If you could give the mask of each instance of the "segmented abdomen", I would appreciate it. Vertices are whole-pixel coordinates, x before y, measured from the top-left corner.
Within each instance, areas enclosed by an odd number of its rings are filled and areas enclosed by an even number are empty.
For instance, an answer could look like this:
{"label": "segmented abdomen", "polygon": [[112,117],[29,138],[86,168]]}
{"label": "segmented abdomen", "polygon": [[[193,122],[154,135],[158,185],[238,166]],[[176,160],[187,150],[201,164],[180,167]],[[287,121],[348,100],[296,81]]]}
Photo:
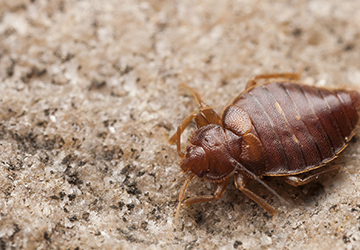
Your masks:
{"label": "segmented abdomen", "polygon": [[272,82],[265,85],[252,88],[240,95],[232,103],[243,108],[251,118],[253,127],[251,131],[259,138],[267,154],[267,165],[262,175],[286,175],[304,172],[322,165],[334,158],[347,144],[353,135],[359,119],[359,112],[360,96],[356,91],[336,90],[330,90],[286,82]]}

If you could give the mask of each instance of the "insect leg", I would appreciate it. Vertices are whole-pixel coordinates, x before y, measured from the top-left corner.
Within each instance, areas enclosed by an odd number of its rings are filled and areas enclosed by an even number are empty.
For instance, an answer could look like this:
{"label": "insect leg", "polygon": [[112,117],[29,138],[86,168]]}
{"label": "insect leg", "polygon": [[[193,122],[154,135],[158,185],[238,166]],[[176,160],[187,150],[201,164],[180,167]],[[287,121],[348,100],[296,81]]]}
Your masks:
{"label": "insect leg", "polygon": [[198,115],[195,119],[198,128],[209,124],[216,124],[221,125],[221,119],[219,115],[213,110],[213,108],[204,103],[204,102],[200,94],[194,90],[194,89],[183,83],[178,86],[185,88],[191,92],[195,99],[198,104],[201,108],[201,115]]}
{"label": "insect leg", "polygon": [[234,178],[236,188],[237,188],[241,191],[247,196],[255,202],[262,207],[272,215],[273,215],[274,220],[277,214],[276,210],[263,199],[245,187],[246,183],[248,180],[248,178],[241,173],[239,172],[237,173],[235,173]]}
{"label": "insect leg", "polygon": [[331,166],[324,168],[320,169],[316,172],[304,178],[302,178],[295,176],[289,176],[281,177],[285,180],[284,181],[291,185],[296,187],[299,186],[304,185],[312,181],[317,179],[322,175],[330,173],[337,173],[341,168],[341,166],[335,165],[336,166]]}
{"label": "insect leg", "polygon": [[[199,116],[199,111],[195,111],[183,120],[178,127],[177,132],[170,138],[168,138],[168,140],[170,144],[174,144],[177,139],[178,143],[179,145],[180,143],[180,139],[179,138],[182,133],[189,124],[191,121],[193,119]],[[202,98],[199,93],[194,90],[194,89],[183,83],[178,86],[188,89],[191,92],[194,97],[196,101],[201,107],[201,108],[205,109],[207,109],[205,108],[209,106],[205,104]],[[178,152],[180,152],[179,148],[178,147]]]}
{"label": "insect leg", "polygon": [[[187,126],[188,126],[192,119],[195,119],[198,128],[207,125],[211,123],[206,118],[203,114],[207,111],[211,111],[215,113],[215,115],[217,115],[214,110],[210,107],[204,107],[206,108],[202,108],[199,110],[195,111],[192,113],[187,117],[178,125],[176,133],[172,136],[170,138],[165,134],[167,138],[169,144],[171,144],[171,145],[175,143],[176,140],[177,144],[177,151],[180,157],[184,159],[185,155],[181,150],[181,145],[180,147],[181,141],[181,135]],[[219,120],[221,122],[220,117]]]}
{"label": "insect leg", "polygon": [[[183,200],[185,196],[185,192],[188,185],[191,179],[193,178],[194,174],[193,174],[184,183],[179,195],[179,204],[175,215],[176,219],[179,212],[183,207],[196,203],[207,202],[215,200],[221,198],[224,194],[229,181],[229,178],[225,178],[223,181],[219,182],[214,182],[213,185],[214,192],[213,195],[203,196],[198,196],[189,198],[184,201]],[[184,203],[181,205],[182,201]]]}
{"label": "insect leg", "polygon": [[166,136],[168,140],[169,144],[171,144],[171,145],[175,143],[176,140],[177,144],[177,151],[180,157],[184,159],[185,155],[181,150],[181,135],[187,126],[188,126],[192,119],[193,119],[199,115],[199,111],[196,111],[192,113],[187,117],[178,125],[176,133],[171,137],[169,139],[167,135]]}
{"label": "insect leg", "polygon": [[185,193],[188,185],[191,180],[193,179],[194,175],[195,174],[190,174],[185,181],[180,191],[179,196],[179,203],[177,209],[175,213],[175,219],[174,224],[176,225],[179,213],[182,207],[181,204],[185,197]]}
{"label": "insect leg", "polygon": [[199,106],[203,107],[207,107],[208,105],[204,103],[204,102],[200,94],[192,88],[187,85],[183,83],[182,83],[178,85],[180,86],[179,87],[185,88],[191,92]]}
{"label": "insect leg", "polygon": [[224,194],[229,181],[229,178],[225,178],[223,181],[219,182],[214,182],[213,184],[214,194],[211,196],[200,196],[189,198],[184,201],[185,195],[186,190],[189,183],[193,178],[196,175],[192,174],[187,177],[187,178],[184,183],[179,194],[179,203],[177,209],[175,213],[174,226],[176,225],[178,218],[179,213],[182,208],[188,205],[190,205],[196,203],[212,201],[221,198]]}
{"label": "insect leg", "polygon": [[215,200],[221,198],[224,194],[229,181],[229,178],[226,178],[220,182],[214,182],[213,184],[213,188],[214,190],[213,195],[203,196],[198,196],[189,198],[184,201],[183,204],[180,209],[188,205],[190,205],[196,203],[207,202]]}
{"label": "insect leg", "polygon": [[302,68],[301,71],[298,73],[283,73],[265,74],[261,74],[254,77],[247,82],[245,89],[246,90],[257,85],[257,80],[262,79],[280,78],[295,79],[299,79],[301,76]]}
{"label": "insect leg", "polygon": [[213,110],[213,108],[205,104],[202,98],[199,93],[185,84],[180,84],[180,86],[190,90],[196,101],[201,107],[200,109],[192,113],[187,117],[178,125],[176,133],[172,136],[170,138],[166,135],[169,144],[173,144],[177,141],[177,150],[178,154],[181,158],[185,158],[185,154],[181,150],[181,135],[190,122],[194,119],[196,123],[198,128],[205,126],[209,124],[216,124],[221,125],[221,119],[219,115]]}

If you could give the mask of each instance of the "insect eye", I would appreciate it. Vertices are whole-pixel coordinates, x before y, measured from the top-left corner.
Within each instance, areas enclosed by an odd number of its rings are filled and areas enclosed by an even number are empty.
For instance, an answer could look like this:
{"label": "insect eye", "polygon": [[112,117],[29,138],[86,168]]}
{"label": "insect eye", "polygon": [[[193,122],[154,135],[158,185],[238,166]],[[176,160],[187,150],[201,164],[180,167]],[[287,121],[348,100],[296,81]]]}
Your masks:
{"label": "insect eye", "polygon": [[186,149],[188,151],[192,149],[194,147],[190,145],[188,145]]}

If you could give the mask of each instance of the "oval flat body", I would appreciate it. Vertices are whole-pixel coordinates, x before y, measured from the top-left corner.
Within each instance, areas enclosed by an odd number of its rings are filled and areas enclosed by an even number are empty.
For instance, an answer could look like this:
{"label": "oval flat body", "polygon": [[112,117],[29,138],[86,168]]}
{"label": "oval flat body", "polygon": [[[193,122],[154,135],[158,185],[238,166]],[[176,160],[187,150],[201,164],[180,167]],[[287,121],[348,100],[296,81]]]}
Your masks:
{"label": "oval flat body", "polygon": [[[170,143],[177,142],[177,152],[182,159],[180,165],[183,172],[188,174],[179,194],[179,203],[175,216],[176,220],[182,207],[197,203],[212,201],[221,198],[224,194],[231,176],[237,189],[261,206],[275,218],[277,214],[276,210],[262,198],[246,187],[249,180],[254,180],[261,184],[281,201],[285,203],[284,199],[260,179],[265,176],[281,177],[284,181],[293,186],[305,185],[323,175],[331,173],[337,173],[342,167],[334,165],[326,166],[324,165],[334,159],[348,144],[354,134],[359,122],[360,102],[360,96],[359,92],[340,89],[330,89],[314,87],[289,81],[271,81],[262,85],[257,85],[256,80],[276,78],[299,78],[300,74],[285,73],[259,75],[247,82],[245,91],[236,97],[230,105],[226,107],[220,116],[214,111],[212,107],[205,104],[198,93],[185,85],[192,93],[200,107],[198,111],[192,113],[181,122],[175,134],[169,139]],[[185,193],[189,183],[195,175],[213,183],[213,193],[209,195],[204,195],[186,198]],[[185,153],[181,152],[180,143],[181,135],[192,119],[196,121],[197,129],[192,135]],[[302,172],[304,177],[299,176]]]}
{"label": "oval flat body", "polygon": [[[354,91],[338,90],[331,90],[288,82],[271,82],[264,85],[251,88],[236,97],[231,105],[238,106],[248,114],[251,120],[252,126],[249,133],[255,135],[261,143],[266,154],[266,163],[261,173],[256,169],[259,176],[287,176],[302,173],[319,167],[334,159],[345,147],[354,134],[354,130],[359,120],[359,114],[357,108],[360,102],[360,94]],[[252,167],[250,163],[247,167],[252,172]]]}

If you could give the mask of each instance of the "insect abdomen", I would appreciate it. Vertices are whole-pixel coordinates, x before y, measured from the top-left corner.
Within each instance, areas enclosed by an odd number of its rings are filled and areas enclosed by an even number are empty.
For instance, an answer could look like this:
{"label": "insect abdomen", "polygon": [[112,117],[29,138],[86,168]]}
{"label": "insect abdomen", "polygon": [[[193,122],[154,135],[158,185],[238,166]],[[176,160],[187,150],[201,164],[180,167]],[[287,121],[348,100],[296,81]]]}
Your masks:
{"label": "insect abdomen", "polygon": [[252,131],[260,140],[267,154],[267,165],[264,169],[263,175],[288,175],[303,172],[322,165],[332,159],[345,147],[352,136],[359,119],[358,111],[360,100],[360,96],[357,92],[342,90],[330,90],[286,82],[281,83],[272,82],[265,85],[255,87],[236,98],[233,104],[243,108],[251,118],[253,127]]}

